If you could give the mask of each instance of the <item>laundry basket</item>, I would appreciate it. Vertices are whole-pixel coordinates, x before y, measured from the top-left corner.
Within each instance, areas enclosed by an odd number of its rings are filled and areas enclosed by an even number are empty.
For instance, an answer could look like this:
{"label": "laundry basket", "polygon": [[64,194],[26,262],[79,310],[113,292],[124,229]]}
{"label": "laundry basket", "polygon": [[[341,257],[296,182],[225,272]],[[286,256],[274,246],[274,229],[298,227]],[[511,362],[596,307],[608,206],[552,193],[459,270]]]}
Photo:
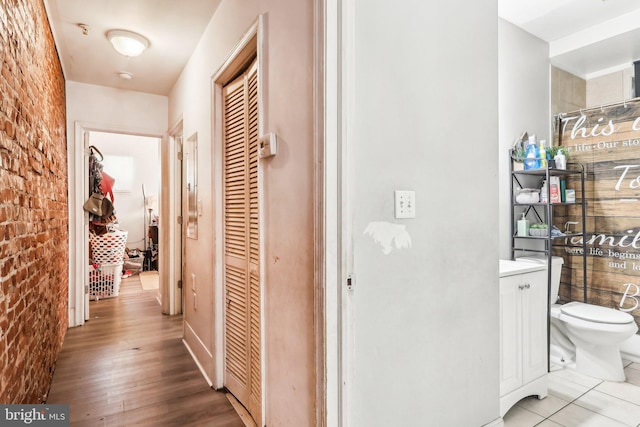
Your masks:
{"label": "laundry basket", "polygon": [[117,231],[99,235],[90,235],[90,239],[91,259],[94,264],[122,264],[128,235],[128,231]]}
{"label": "laundry basket", "polygon": [[111,264],[93,265],[89,265],[89,294],[91,300],[98,300],[101,298],[110,298],[118,296],[120,283],[122,278],[122,262],[117,264]]}

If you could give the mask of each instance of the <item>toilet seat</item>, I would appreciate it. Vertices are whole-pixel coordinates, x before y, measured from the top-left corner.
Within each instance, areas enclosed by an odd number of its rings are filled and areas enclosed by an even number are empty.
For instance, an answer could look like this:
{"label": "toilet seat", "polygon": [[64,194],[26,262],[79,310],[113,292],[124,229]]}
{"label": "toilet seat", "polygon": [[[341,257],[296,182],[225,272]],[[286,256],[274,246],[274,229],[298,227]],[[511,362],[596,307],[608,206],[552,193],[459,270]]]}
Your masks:
{"label": "toilet seat", "polygon": [[563,315],[590,322],[618,325],[633,323],[635,319],[629,314],[618,310],[579,302],[571,302],[561,306],[560,310]]}

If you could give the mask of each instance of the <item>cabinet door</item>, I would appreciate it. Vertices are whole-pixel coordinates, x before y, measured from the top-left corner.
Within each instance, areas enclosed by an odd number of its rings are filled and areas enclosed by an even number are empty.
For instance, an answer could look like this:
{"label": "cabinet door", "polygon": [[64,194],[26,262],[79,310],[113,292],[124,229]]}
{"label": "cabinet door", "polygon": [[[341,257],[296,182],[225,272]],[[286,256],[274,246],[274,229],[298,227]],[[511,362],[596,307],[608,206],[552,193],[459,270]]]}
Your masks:
{"label": "cabinet door", "polygon": [[519,287],[521,284],[521,275],[514,275],[500,278],[500,389],[500,396],[504,395],[519,387],[522,383],[522,317],[521,313],[522,295],[523,291]]}
{"label": "cabinet door", "polygon": [[522,359],[523,368],[522,378],[524,384],[546,374],[547,370],[547,307],[548,295],[546,271],[538,271],[522,275],[522,283],[525,287],[522,293]]}

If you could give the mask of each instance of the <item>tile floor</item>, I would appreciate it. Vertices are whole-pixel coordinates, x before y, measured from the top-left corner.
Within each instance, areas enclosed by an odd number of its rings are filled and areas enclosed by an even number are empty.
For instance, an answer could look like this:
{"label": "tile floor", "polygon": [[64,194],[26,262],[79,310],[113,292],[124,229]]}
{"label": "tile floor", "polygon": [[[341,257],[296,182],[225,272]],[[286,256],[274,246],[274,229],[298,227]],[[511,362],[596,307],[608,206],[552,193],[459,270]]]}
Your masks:
{"label": "tile floor", "polygon": [[545,399],[539,400],[533,396],[523,399],[511,408],[504,417],[505,427],[530,427],[534,426],[545,427],[620,427],[627,426],[640,427],[640,363],[625,362],[626,382],[622,383],[603,381],[580,374],[572,370],[552,366],[549,376],[549,394]]}

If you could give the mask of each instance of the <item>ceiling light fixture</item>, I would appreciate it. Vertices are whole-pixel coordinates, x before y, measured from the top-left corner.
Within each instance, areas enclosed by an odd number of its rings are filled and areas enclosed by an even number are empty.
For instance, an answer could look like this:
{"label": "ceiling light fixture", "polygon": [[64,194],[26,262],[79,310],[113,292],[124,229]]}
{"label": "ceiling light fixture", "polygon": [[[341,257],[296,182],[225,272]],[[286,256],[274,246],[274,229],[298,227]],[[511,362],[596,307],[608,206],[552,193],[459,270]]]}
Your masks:
{"label": "ceiling light fixture", "polygon": [[130,80],[133,78],[133,74],[129,72],[125,72],[123,71],[117,73],[119,77],[120,78],[124,80]]}
{"label": "ceiling light fixture", "polygon": [[133,57],[138,56],[144,52],[149,46],[149,41],[144,37],[138,34],[124,30],[112,30],[107,33],[107,37],[116,51],[122,55],[129,57]]}

